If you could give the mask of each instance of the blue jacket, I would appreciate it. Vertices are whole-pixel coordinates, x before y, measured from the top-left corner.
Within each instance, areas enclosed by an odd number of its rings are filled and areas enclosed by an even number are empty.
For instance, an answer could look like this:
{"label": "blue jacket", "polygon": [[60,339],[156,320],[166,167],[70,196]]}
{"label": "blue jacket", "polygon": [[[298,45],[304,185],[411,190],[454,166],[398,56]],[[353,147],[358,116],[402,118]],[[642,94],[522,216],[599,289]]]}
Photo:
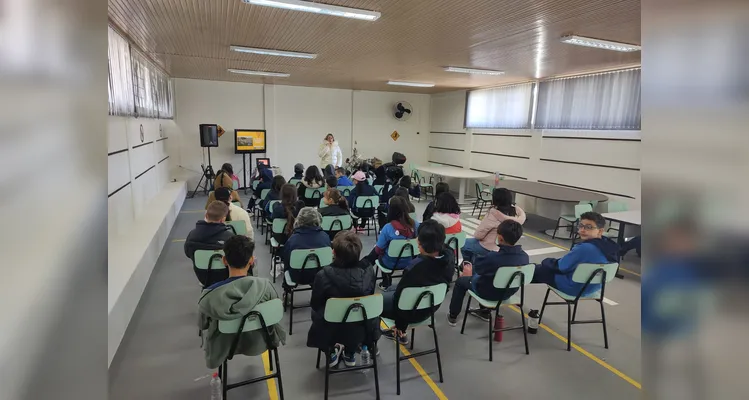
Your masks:
{"label": "blue jacket", "polygon": [[[411,262],[410,252],[408,250],[404,250],[404,256],[400,259],[396,266],[396,261],[397,257],[392,257],[387,254],[388,247],[391,241],[397,239],[411,239],[415,238],[420,224],[415,220],[415,228],[410,236],[405,236],[405,233],[395,228],[392,223],[389,223],[384,226],[381,231],[377,241],[376,247],[383,250],[384,252],[379,259],[383,266],[389,269],[405,269]],[[414,256],[418,255],[419,249],[414,247]]]}
{"label": "blue jacket", "polygon": [[[576,296],[584,286],[584,283],[577,283],[572,280],[572,276],[578,264],[583,263],[611,263],[618,262],[618,257],[619,247],[617,243],[606,237],[598,239],[593,239],[579,243],[572,248],[569,253],[558,259],[548,258],[542,261],[542,266],[553,269],[557,271],[555,278],[556,288],[568,295],[572,296]],[[589,284],[583,294],[588,295],[600,290],[601,284]]]}
{"label": "blue jacket", "polygon": [[[367,181],[362,181],[357,184],[355,188],[351,190],[350,195],[347,200],[348,200],[350,207],[355,214],[357,212],[356,203],[357,197],[362,196],[375,196],[376,192],[373,186],[369,185]],[[378,207],[378,204],[373,204],[374,209]],[[372,217],[374,214],[372,212]]]}
{"label": "blue jacket", "polygon": [[483,298],[495,301],[504,300],[512,296],[518,289],[511,289],[506,292],[503,290],[495,288],[493,283],[497,271],[503,267],[514,267],[526,265],[530,263],[528,254],[524,251],[520,245],[508,246],[510,245],[501,245],[498,251],[492,251],[481,257],[478,257],[473,265],[473,272],[472,285],[473,291]]}
{"label": "blue jacket", "polygon": [[261,204],[265,212],[265,214],[266,218],[270,218],[272,211],[270,208],[270,201],[275,200],[280,200],[280,193],[271,189],[268,193],[264,200],[262,199],[260,204]]}
{"label": "blue jacket", "polygon": [[353,182],[346,176],[345,175],[338,178],[338,183],[337,183],[339,187],[342,186],[354,186]]}
{"label": "blue jacket", "polygon": [[[261,197],[262,190],[267,189],[271,189],[271,187],[273,176],[272,170],[268,168],[262,168],[260,171],[260,182],[257,186],[255,190],[254,194],[256,198],[260,199]],[[261,206],[265,204],[261,202]]]}
{"label": "blue jacket", "polygon": [[323,231],[321,227],[302,227],[296,229],[288,239],[283,248],[282,258],[286,271],[290,271],[290,275],[295,282],[299,284],[310,284],[314,281],[314,277],[318,270],[303,270],[291,269],[290,264],[291,251],[299,249],[309,249],[327,247],[331,247],[331,242],[329,236]]}

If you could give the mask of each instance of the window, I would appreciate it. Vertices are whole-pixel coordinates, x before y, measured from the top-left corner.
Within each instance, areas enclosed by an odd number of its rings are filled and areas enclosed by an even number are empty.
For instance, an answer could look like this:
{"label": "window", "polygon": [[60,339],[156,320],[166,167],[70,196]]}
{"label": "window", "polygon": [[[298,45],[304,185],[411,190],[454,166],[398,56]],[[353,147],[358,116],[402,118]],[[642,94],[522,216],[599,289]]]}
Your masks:
{"label": "window", "polygon": [[581,76],[539,82],[538,103],[536,113],[535,127],[541,129],[623,130],[639,130],[641,126],[640,99],[640,68]]}
{"label": "window", "polygon": [[466,128],[499,128],[526,129],[531,127],[531,118],[533,83],[526,83],[517,85],[470,91],[468,95],[466,114]]}
{"label": "window", "polygon": [[126,40],[109,27],[108,34],[108,62],[109,68],[108,81],[109,103],[109,115],[134,115],[135,110],[130,53],[130,46]]}

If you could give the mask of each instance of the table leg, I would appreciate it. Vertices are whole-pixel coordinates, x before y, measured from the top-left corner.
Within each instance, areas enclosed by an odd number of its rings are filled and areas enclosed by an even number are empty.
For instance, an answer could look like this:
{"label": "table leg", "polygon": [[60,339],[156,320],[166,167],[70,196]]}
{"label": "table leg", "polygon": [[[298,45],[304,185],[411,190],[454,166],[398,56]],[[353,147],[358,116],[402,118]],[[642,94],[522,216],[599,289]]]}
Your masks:
{"label": "table leg", "polygon": [[[625,241],[624,235],[625,225],[623,222],[619,222],[617,242],[621,248]],[[624,278],[623,274],[619,273],[618,271],[619,267],[618,266],[617,271],[615,277],[620,279]],[[619,264],[621,264],[621,257],[619,257]]]}
{"label": "table leg", "polygon": [[460,181],[459,190],[459,194],[458,203],[460,204],[464,204],[465,202],[466,181],[466,179],[461,177]]}

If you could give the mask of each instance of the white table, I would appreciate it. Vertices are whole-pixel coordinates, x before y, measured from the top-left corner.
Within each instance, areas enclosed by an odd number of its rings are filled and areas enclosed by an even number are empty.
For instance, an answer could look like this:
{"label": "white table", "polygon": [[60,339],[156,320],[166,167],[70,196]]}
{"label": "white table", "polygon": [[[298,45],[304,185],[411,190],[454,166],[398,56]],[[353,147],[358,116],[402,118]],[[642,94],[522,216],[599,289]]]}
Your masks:
{"label": "white table", "polygon": [[486,178],[492,175],[484,172],[461,168],[446,166],[415,166],[416,169],[424,172],[446,177],[456,178],[460,179],[458,203],[463,204],[465,203],[466,181],[468,179],[481,179]]}
{"label": "white table", "polygon": [[[618,232],[617,243],[621,246],[625,243],[625,227],[627,224],[632,225],[641,226],[641,210],[631,210],[629,211],[624,211],[601,214],[605,219],[619,223]],[[617,272],[616,277],[623,278],[623,276]]]}

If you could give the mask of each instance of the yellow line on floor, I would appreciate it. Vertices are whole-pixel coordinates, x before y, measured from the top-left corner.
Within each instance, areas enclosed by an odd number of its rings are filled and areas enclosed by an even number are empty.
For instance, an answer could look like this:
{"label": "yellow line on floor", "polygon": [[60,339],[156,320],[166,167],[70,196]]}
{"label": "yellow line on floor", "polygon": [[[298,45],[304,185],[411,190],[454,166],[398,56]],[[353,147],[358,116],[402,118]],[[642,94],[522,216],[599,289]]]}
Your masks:
{"label": "yellow line on floor", "polygon": [[[641,384],[635,380],[599,358],[589,352],[576,344],[572,342],[571,347],[590,359],[602,366],[625,381],[629,383],[638,389],[642,389]],[[550,328],[544,324],[540,324],[539,327],[551,334],[564,343],[567,344],[567,339],[563,336]],[[523,314],[516,306],[510,306],[509,308],[518,313]]]}
{"label": "yellow line on floor", "polygon": [[186,239],[175,239],[171,241],[173,242],[171,243],[184,242],[186,241]]}
{"label": "yellow line on floor", "polygon": [[[569,247],[564,247],[555,243],[546,240],[526,233],[525,232],[523,236],[527,236],[531,238],[547,244],[549,244],[558,248],[563,249],[567,251],[569,251]],[[640,277],[642,276],[639,273],[625,269],[625,268],[620,267],[619,270]]]}
{"label": "yellow line on floor", "polygon": [[[277,400],[279,399],[277,391],[276,383],[276,379],[268,379],[266,381],[268,388],[269,396],[270,400]],[[265,375],[269,375],[273,372],[270,369],[269,355],[269,351],[267,351],[262,354],[262,358],[264,369]]]}
{"label": "yellow line on floor", "polygon": [[[414,357],[408,360],[432,390],[435,394],[439,400],[447,400],[447,398],[440,388],[437,385],[418,362]],[[405,356],[409,356],[411,354],[404,345],[400,345],[400,350]],[[381,321],[380,324],[383,329],[390,329],[385,323]]]}

